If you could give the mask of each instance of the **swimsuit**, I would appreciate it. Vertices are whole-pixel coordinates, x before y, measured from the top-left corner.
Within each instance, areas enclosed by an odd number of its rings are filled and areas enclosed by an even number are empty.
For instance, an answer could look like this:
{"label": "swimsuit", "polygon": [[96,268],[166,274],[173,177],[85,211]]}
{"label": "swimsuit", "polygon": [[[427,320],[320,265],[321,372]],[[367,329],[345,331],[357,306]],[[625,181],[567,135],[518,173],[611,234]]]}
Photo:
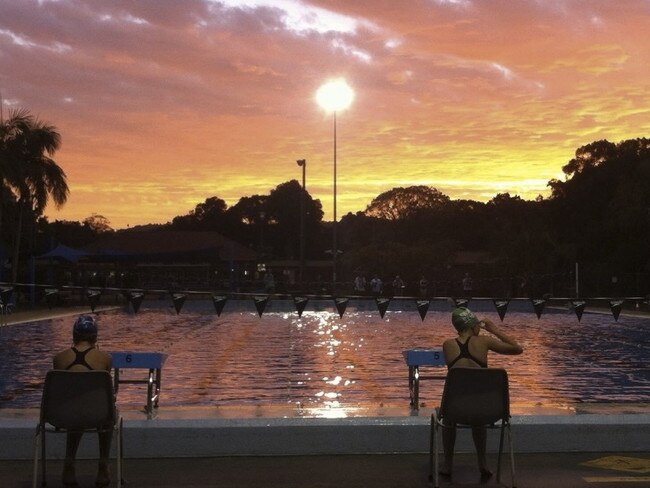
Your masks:
{"label": "swimsuit", "polygon": [[457,344],[458,344],[460,351],[459,355],[453,360],[448,364],[448,368],[451,368],[459,359],[463,358],[470,359],[482,368],[487,368],[487,364],[480,360],[476,358],[470,353],[469,348],[469,344],[471,337],[464,343],[463,343],[456,339]]}
{"label": "swimsuit", "polygon": [[87,353],[95,347],[92,347],[83,351],[79,351],[74,347],[71,348],[76,355],[75,360],[65,369],[67,370],[71,369],[74,365],[80,365],[84,366],[90,370],[94,369],[87,363],[86,358]]}

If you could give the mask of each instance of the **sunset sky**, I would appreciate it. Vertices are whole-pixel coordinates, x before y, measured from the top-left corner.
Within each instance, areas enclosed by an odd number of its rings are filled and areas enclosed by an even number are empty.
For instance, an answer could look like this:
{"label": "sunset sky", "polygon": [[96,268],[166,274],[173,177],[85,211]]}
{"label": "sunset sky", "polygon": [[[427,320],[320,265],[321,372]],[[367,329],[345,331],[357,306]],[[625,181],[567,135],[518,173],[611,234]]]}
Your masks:
{"label": "sunset sky", "polygon": [[338,165],[338,216],[364,209],[377,194],[397,186],[430,185],[452,197],[485,201],[504,191],[529,199],[548,194],[547,181],[562,176],[561,168],[580,146],[602,138],[613,142],[650,135],[650,0],[313,0],[130,0],[0,0],[0,88],[5,119],[11,108],[24,107],[61,130],[63,145],[54,158],[67,173],[71,196],[62,210],[47,209],[49,220],[81,220],[95,213],[105,216],[114,228],[169,221],[213,195],[233,205],[243,196],[268,193],[279,184],[302,176],[295,160],[307,159],[307,190],[322,202],[326,220],[332,218],[332,171],[333,117],[317,105],[314,93],[327,79],[342,77],[355,89],[355,99],[349,109],[337,115]]}

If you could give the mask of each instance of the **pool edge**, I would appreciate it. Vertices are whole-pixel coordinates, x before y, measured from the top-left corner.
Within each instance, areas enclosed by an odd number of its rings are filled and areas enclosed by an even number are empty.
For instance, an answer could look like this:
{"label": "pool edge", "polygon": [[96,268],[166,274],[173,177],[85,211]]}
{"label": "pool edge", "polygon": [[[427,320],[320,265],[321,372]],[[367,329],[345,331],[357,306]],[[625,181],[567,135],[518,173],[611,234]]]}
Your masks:
{"label": "pool edge", "polygon": [[[429,418],[424,416],[412,417],[363,417],[330,419],[320,418],[163,419],[143,420],[124,420],[125,457],[136,458],[168,458],[191,457],[307,455],[403,453],[410,454],[427,452],[429,443]],[[515,452],[644,452],[650,448],[650,414],[631,414],[611,415],[588,414],[576,416],[516,416],[512,418]],[[0,419],[0,459],[30,459],[33,455],[33,440],[36,423],[34,419]],[[48,455],[54,458],[63,456],[64,435],[48,438]],[[96,457],[96,437],[88,434],[82,443],[80,457]],[[460,453],[473,450],[469,432],[458,436],[457,449]],[[497,448],[498,434],[489,435],[488,451],[493,451]]]}

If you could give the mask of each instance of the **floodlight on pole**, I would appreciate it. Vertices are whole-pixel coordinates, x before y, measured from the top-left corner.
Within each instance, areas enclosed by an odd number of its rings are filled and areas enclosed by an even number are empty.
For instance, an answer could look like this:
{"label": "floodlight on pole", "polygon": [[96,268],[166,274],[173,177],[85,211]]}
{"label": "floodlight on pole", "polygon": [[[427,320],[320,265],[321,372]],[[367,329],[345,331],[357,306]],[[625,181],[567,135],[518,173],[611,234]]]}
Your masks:
{"label": "floodlight on pole", "polygon": [[306,207],[305,209],[306,186],[306,168],[307,164],[305,159],[296,160],[297,165],[302,168],[302,189],[300,197],[300,257],[299,280],[301,288],[303,287],[305,260],[305,215]]}
{"label": "floodlight on pole", "polygon": [[346,109],[350,106],[354,98],[354,91],[343,78],[338,78],[325,83],[316,91],[316,101],[325,111],[333,113],[333,221],[332,234],[333,238],[332,255],[333,289],[336,289],[337,273],[337,257],[338,253],[337,242],[337,113]]}

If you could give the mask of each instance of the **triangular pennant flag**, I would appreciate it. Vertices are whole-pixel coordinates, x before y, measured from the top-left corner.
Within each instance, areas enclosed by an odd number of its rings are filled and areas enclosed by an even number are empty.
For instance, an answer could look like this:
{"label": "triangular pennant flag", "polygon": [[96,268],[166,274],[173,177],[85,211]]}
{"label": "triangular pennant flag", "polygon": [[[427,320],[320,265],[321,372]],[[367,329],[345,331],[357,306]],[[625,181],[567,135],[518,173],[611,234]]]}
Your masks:
{"label": "triangular pennant flag", "polygon": [[390,298],[386,298],[380,297],[375,299],[381,318],[383,319],[386,311],[390,303]]}
{"label": "triangular pennant flag", "polygon": [[335,298],[335,305],[340,317],[341,318],[342,318],[345,312],[347,305],[349,301],[349,298]]}
{"label": "triangular pennant flag", "polygon": [[502,321],[503,321],[509,304],[510,299],[493,299],[493,303],[501,320]]}
{"label": "triangular pennant flag", "polygon": [[418,311],[420,315],[422,321],[424,321],[430,305],[430,300],[417,300],[416,302]]}
{"label": "triangular pennant flag", "polygon": [[212,300],[213,298],[213,302],[217,316],[220,316],[222,312],[227,300],[227,296],[217,295],[213,295]]}
{"label": "triangular pennant flag", "polygon": [[48,288],[46,289],[45,290],[45,296],[46,302],[49,308],[51,309],[56,303],[57,298],[59,291],[58,289],[52,288]]}
{"label": "triangular pennant flag", "polygon": [[470,299],[464,298],[452,298],[452,299],[454,303],[455,307],[467,307],[469,303]]}
{"label": "triangular pennant flag", "polygon": [[294,296],[293,299],[299,316],[300,318],[309,300],[307,297],[301,296]]}
{"label": "triangular pennant flag", "polygon": [[13,292],[13,287],[1,287],[0,290],[0,303],[2,303],[2,305],[6,305],[10,302]]}
{"label": "triangular pennant flag", "polygon": [[182,293],[173,293],[172,296],[174,307],[177,313],[177,315],[181,313],[180,312],[187,297],[187,295]]}
{"label": "triangular pennant flag", "polygon": [[138,312],[142,302],[144,298],[144,293],[139,291],[131,291],[129,294],[129,301],[131,304],[133,308],[134,313]]}
{"label": "triangular pennant flag", "polygon": [[532,304],[535,312],[538,318],[539,320],[540,318],[546,303],[546,299],[531,299]]}
{"label": "triangular pennant flag", "polygon": [[573,307],[577,317],[579,321],[580,321],[586,306],[586,301],[582,300],[571,300],[570,302]]}
{"label": "triangular pennant flag", "polygon": [[623,305],[625,300],[620,299],[622,300],[609,300],[610,308],[615,319],[617,322]]}
{"label": "triangular pennant flag", "polygon": [[95,312],[95,309],[100,299],[102,293],[101,290],[95,289],[89,289],[87,292],[87,297],[89,301],[92,313],[93,312]]}
{"label": "triangular pennant flag", "polygon": [[255,305],[256,308],[259,316],[262,317],[263,313],[265,309],[269,299],[269,295],[265,295],[263,296],[255,296],[253,297]]}

